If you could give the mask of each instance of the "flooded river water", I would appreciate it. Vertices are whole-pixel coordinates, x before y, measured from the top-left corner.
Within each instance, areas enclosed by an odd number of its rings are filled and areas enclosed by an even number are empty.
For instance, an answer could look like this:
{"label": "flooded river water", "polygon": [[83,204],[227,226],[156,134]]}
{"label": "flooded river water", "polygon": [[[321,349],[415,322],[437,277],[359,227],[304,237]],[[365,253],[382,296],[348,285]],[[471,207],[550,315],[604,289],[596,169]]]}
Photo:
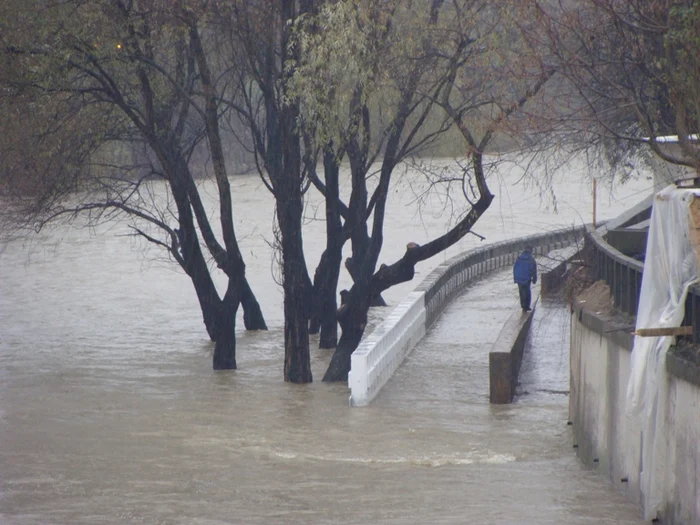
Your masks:
{"label": "flooded river water", "polygon": [[[641,523],[636,512],[601,476],[582,467],[574,457],[566,421],[568,378],[568,317],[561,305],[539,305],[536,315],[534,347],[526,352],[519,402],[507,407],[490,407],[487,397],[487,362],[483,359],[516,296],[506,271],[476,285],[455,301],[370,407],[350,409],[347,385],[320,383],[331,351],[312,350],[315,383],[302,386],[282,382],[283,357],[281,291],[270,276],[271,198],[255,177],[243,177],[236,183],[236,218],[251,281],[271,329],[260,333],[238,332],[238,371],[212,372],[212,344],[207,340],[190,281],[148,247],[125,238],[126,226],[119,223],[93,230],[65,226],[27,240],[0,244],[0,524],[280,524]],[[516,175],[495,183],[496,202],[475,228],[491,242],[590,220],[590,183],[563,177],[556,187],[559,214],[536,191],[514,186]],[[444,228],[445,218],[436,212],[415,213],[410,192],[400,188],[389,212],[386,263],[402,253],[407,241],[421,242]],[[636,181],[600,199],[599,217],[612,217],[647,195],[649,182]],[[391,290],[386,297],[393,305],[441,260],[480,242],[471,236],[448,253],[421,265],[415,281]],[[315,265],[323,245],[323,223],[310,220],[305,235],[310,265]]]}

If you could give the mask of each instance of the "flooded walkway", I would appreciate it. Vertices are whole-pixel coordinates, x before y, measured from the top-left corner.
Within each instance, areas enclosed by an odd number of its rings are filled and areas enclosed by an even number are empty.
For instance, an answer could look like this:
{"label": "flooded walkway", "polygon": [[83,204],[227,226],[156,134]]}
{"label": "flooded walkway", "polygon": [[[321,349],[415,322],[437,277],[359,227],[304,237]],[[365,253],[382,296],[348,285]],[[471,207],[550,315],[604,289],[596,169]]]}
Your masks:
{"label": "flooded walkway", "polygon": [[[569,369],[569,312],[561,302],[540,299],[534,314],[531,333],[525,351],[516,400],[512,405],[489,405],[488,353],[506,319],[520,306],[510,270],[492,275],[475,284],[449,306],[432,329],[413,351],[374,402],[378,410],[401,403],[414,435],[429,434],[432,453],[455,453],[459,459],[442,473],[453,478],[453,483],[441,483],[437,491],[446,503],[435,523],[466,523],[477,517],[474,523],[524,524],[587,524],[591,523],[634,524],[643,523],[639,510],[614,491],[607,478],[583,467],[575,457],[570,430],[567,426]],[[443,430],[436,439],[435,424]]]}

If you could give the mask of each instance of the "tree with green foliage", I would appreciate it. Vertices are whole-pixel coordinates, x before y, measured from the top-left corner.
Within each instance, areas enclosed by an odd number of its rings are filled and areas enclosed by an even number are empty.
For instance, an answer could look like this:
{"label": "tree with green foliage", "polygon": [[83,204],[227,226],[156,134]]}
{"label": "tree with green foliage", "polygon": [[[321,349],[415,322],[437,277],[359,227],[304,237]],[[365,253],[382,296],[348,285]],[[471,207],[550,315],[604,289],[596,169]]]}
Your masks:
{"label": "tree with green foliage", "polygon": [[[299,21],[296,44],[302,51],[300,64],[296,64],[291,82],[301,101],[301,122],[310,142],[323,151],[324,167],[337,165],[340,159],[347,158],[350,166],[352,189],[348,203],[340,202],[334,177],[330,186],[309,170],[312,183],[326,196],[328,227],[327,270],[335,277],[343,243],[350,240],[352,255],[344,263],[355,284],[341,294],[343,303],[336,314],[342,333],[324,380],[328,381],[347,380],[351,354],[358,345],[366,327],[368,309],[389,287],[413,279],[416,264],[445,250],[467,234],[489,206],[494,197],[488,187],[484,156],[494,140],[509,133],[508,124],[540,90],[552,75],[552,69],[537,61],[525,62],[507,49],[520,39],[517,21],[522,14],[517,3],[502,2],[498,7],[482,1],[448,3],[436,0],[432,2],[337,2],[324,4],[315,16]],[[393,263],[377,267],[384,240],[384,228],[390,183],[402,162],[418,154],[453,127],[464,141],[468,160],[459,176],[468,208],[448,232],[424,245],[409,244],[403,257]],[[326,315],[331,299],[316,299]],[[379,179],[373,187],[369,183],[376,165]],[[316,287],[316,294],[333,293],[330,288]]]}

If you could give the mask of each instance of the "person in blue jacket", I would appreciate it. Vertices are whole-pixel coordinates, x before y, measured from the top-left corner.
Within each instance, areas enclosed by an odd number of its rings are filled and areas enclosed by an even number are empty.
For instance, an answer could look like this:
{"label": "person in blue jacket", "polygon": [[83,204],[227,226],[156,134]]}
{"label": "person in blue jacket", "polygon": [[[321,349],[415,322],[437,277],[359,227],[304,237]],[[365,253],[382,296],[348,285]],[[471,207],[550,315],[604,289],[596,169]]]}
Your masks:
{"label": "person in blue jacket", "polygon": [[531,295],[530,285],[536,283],[537,279],[537,265],[532,253],[532,248],[528,245],[515,262],[513,268],[514,282],[518,284],[519,290],[520,302],[521,306],[524,311],[530,311]]}

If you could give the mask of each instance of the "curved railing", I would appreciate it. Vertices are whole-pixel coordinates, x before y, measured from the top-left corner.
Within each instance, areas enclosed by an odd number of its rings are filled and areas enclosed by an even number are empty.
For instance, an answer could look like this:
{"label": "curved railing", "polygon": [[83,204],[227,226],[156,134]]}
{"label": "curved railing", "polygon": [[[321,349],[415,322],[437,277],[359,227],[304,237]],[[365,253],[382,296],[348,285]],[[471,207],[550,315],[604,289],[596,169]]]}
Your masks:
{"label": "curved railing", "polygon": [[616,308],[630,315],[635,316],[638,308],[644,264],[624,254],[607,243],[600,234],[595,231],[586,231],[585,238],[585,252],[590,264],[594,280],[603,280],[609,287]]}
{"label": "curved railing", "polygon": [[351,391],[350,406],[364,406],[371,402],[411,350],[439,316],[443,309],[473,280],[491,271],[511,265],[526,246],[532,246],[536,255],[546,254],[553,250],[566,247],[582,240],[584,227],[577,227],[529,236],[493,244],[457,255],[435,268],[388,316],[378,327],[362,341],[351,357],[351,369],[348,382]]}
{"label": "curved railing", "polygon": [[[610,288],[614,306],[625,313],[635,317],[638,310],[644,264],[643,263],[625,255],[607,243],[600,234],[594,231],[586,231],[585,238],[585,250],[590,262],[594,280],[603,280]],[[690,339],[695,343],[700,342],[700,287],[696,285],[690,289],[686,299],[685,312],[683,326],[693,326],[693,333]]]}

